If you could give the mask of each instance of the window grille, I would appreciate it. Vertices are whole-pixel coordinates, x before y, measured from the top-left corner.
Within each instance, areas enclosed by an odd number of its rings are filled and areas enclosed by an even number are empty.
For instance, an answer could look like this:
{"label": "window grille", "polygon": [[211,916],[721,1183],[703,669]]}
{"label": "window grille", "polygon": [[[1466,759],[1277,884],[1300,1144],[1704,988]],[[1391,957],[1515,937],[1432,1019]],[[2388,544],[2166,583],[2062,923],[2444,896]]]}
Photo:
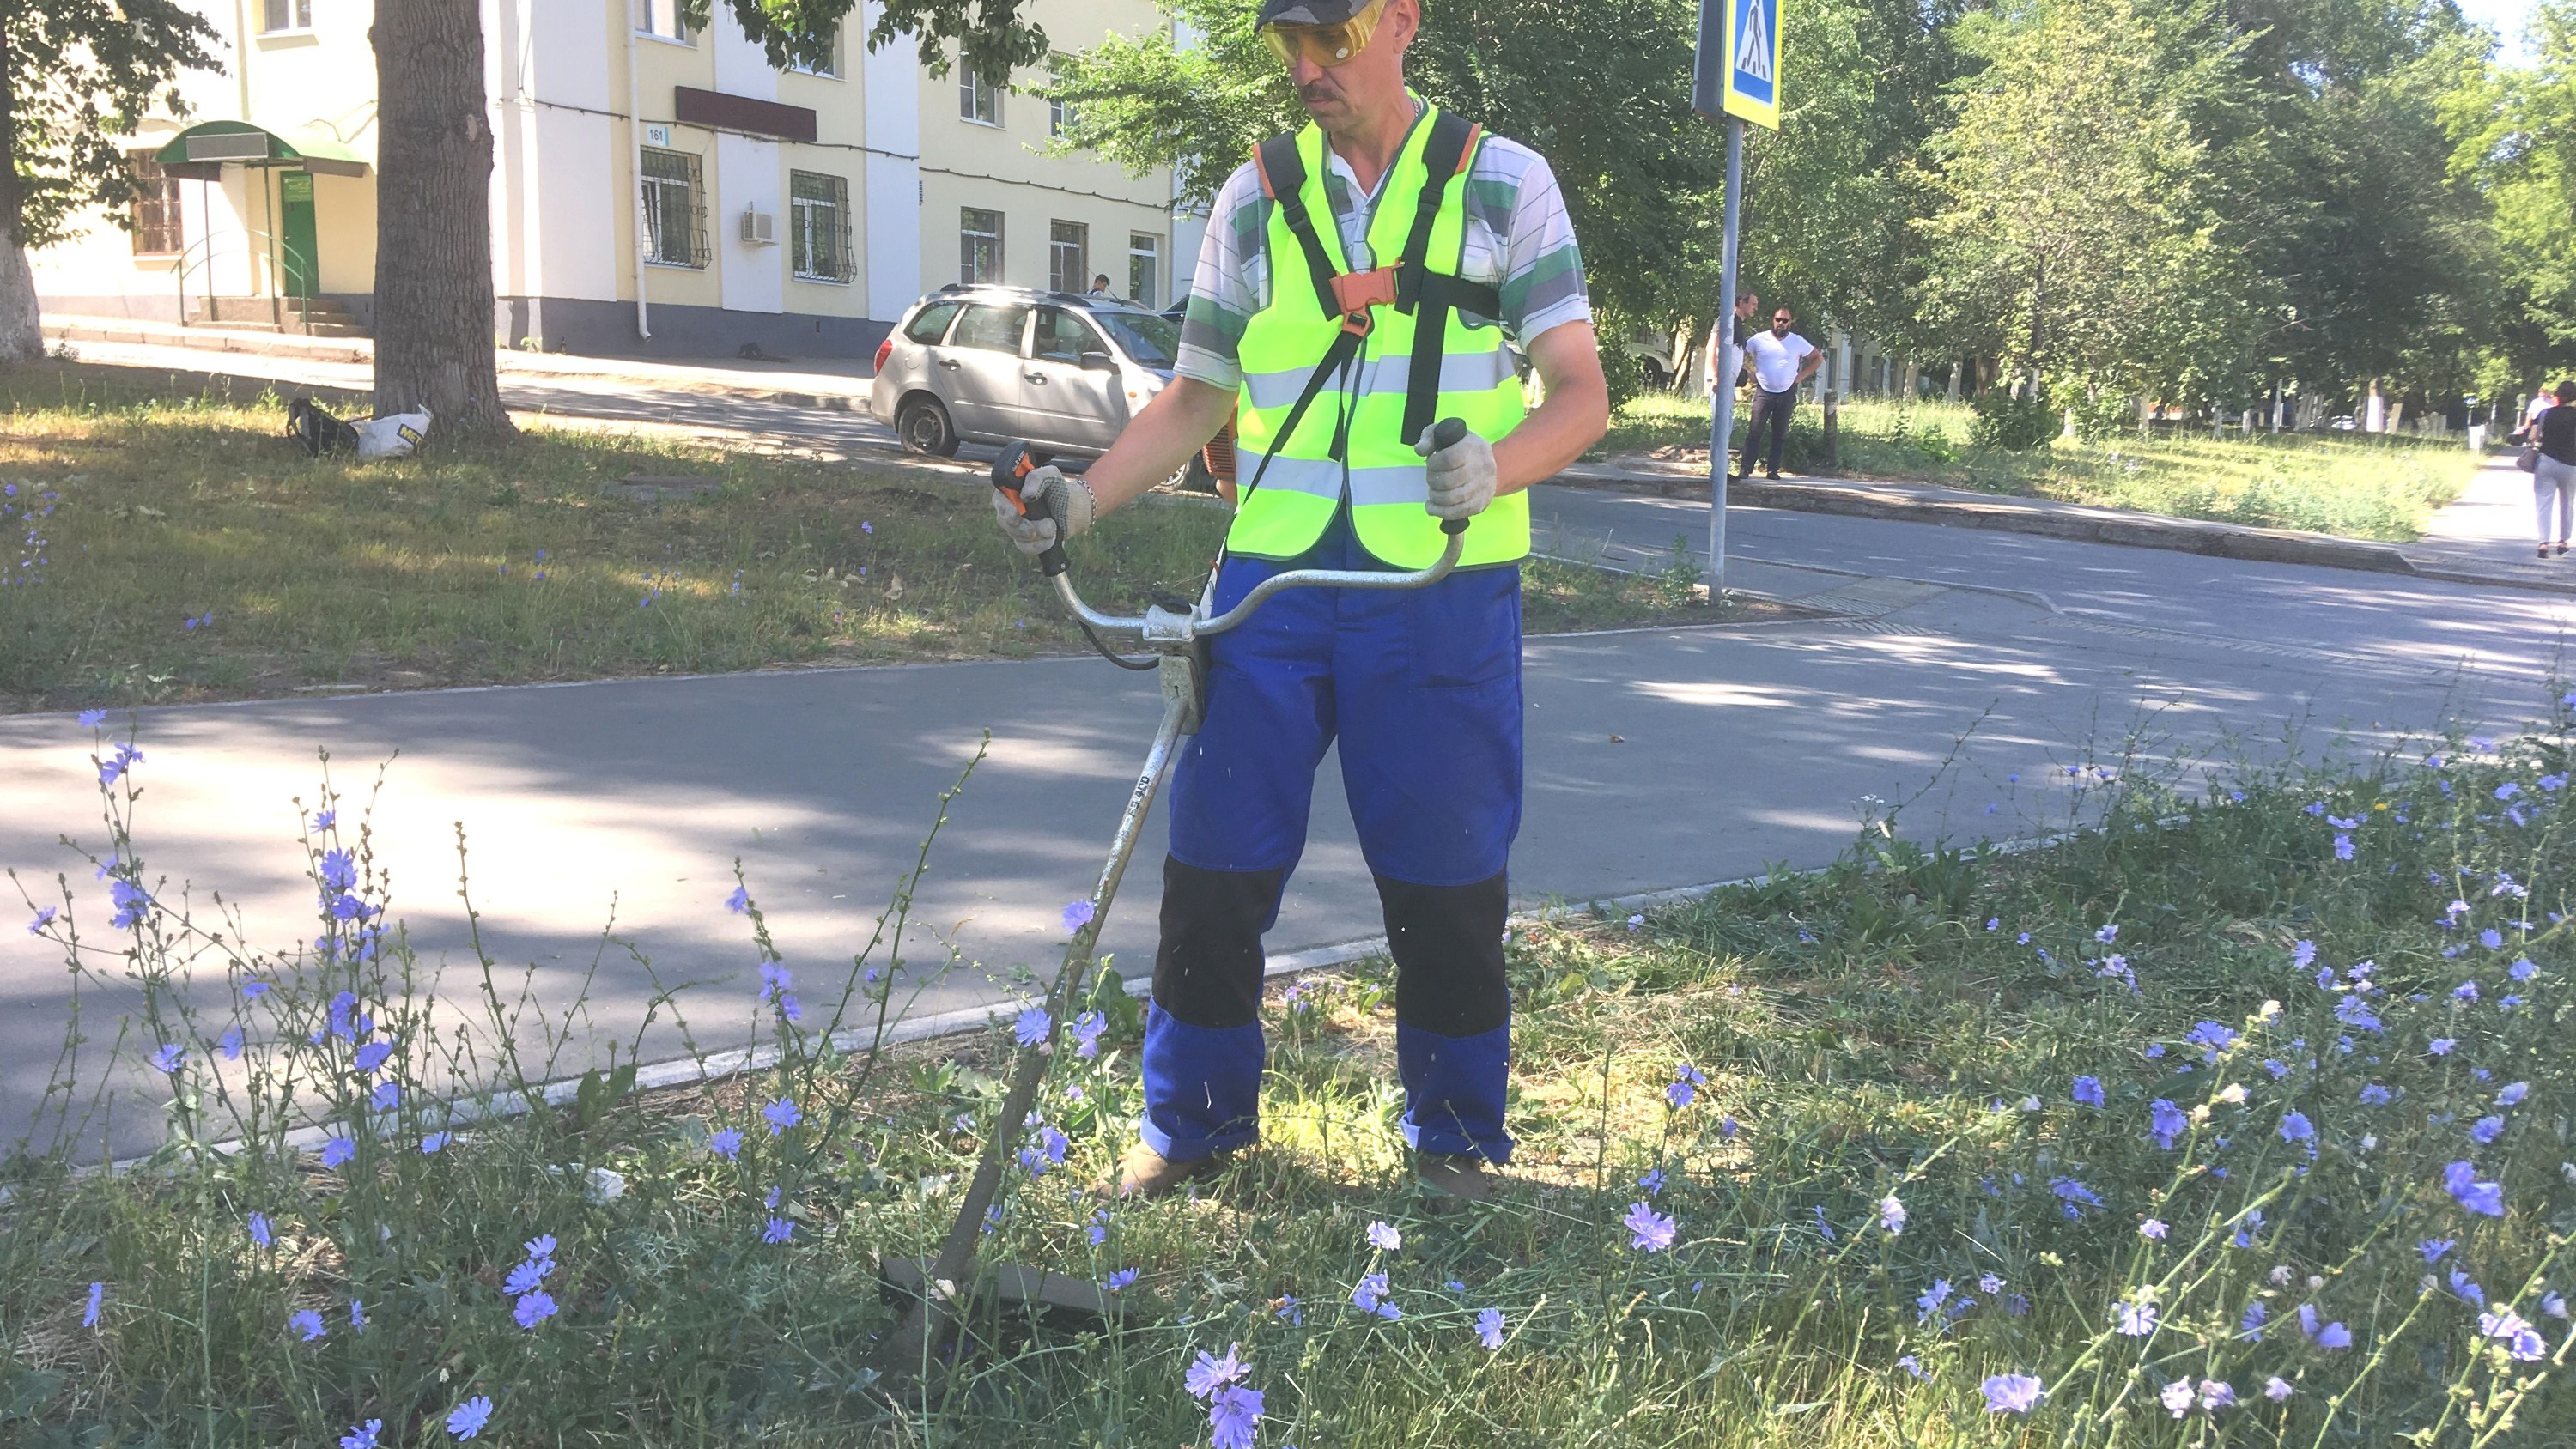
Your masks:
{"label": "window grille", "polygon": [[132,251],[136,255],[175,255],[185,249],[180,182],[166,173],[161,165],[147,154],[129,157],[133,175],[134,194],[130,210]]}
{"label": "window grille", "polygon": [[711,254],[705,231],[704,196],[700,158],[694,154],[653,148],[644,148],[642,185],[648,262],[664,265],[703,269]]}
{"label": "window grille", "polygon": [[1077,294],[1087,291],[1090,278],[1088,270],[1088,227],[1084,224],[1058,220],[1050,223],[1050,285],[1053,290]]}
{"label": "window grille", "polygon": [[791,170],[790,177],[791,264],[794,275],[802,279],[847,283],[853,277],[847,185],[845,178]]}

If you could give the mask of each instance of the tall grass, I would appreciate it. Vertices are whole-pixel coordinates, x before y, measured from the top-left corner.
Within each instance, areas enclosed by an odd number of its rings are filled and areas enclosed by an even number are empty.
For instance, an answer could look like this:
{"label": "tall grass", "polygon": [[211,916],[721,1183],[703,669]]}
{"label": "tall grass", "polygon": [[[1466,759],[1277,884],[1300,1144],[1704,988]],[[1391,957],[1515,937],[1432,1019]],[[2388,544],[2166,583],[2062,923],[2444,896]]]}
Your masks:
{"label": "tall grass", "polygon": [[[1138,1108],[1133,1005],[1104,973],[1076,1020],[1039,1026],[1050,1074],[1032,1120],[993,1120],[1016,1045],[1009,1030],[892,1053],[868,1047],[894,979],[886,937],[830,969],[777,964],[759,928],[757,879],[732,899],[764,971],[699,1010],[752,1013],[772,1055],[716,1087],[641,1093],[613,1070],[554,1100],[532,1088],[562,1030],[517,1017],[487,968],[451,1001],[419,979],[348,823],[312,821],[318,941],[256,957],[156,895],[131,827],[136,773],[103,734],[109,905],[81,893],[35,923],[91,986],[130,993],[116,1079],[170,1102],[171,1143],[132,1172],[81,1172],[72,1131],[10,1159],[0,1245],[0,1426],[25,1444],[444,1444],[490,1400],[482,1441],[509,1444],[1869,1445],[1931,1443],[2554,1445],[2568,1440],[2576,1073],[2567,935],[2569,711],[2526,734],[2311,768],[2247,768],[2193,796],[2108,759],[2015,788],[2027,828],[2081,827],[2039,850],[1975,853],[1911,844],[1884,818],[1821,875],[1781,873],[1655,913],[1579,913],[1521,925],[1508,946],[1517,1016],[1511,1180],[1494,1205],[1444,1213],[1406,1186],[1392,1075],[1391,975],[1383,961],[1274,992],[1264,1145],[1184,1200],[1104,1203],[1079,1190],[1123,1147]],[[1021,1151],[983,1251],[1113,1286],[1106,1321],[981,1303],[954,1359],[892,1363],[877,1264],[934,1245],[975,1155],[995,1132]],[[524,1110],[457,1121],[432,1091],[474,1078]],[[53,1098],[59,1127],[110,1077],[85,1047]]]}
{"label": "tall grass", "polygon": [[[2418,538],[2428,513],[2459,496],[2480,462],[2459,440],[2422,440],[2349,434],[2210,437],[2205,430],[2176,427],[2143,438],[2131,432],[2097,440],[2060,439],[2043,448],[2020,453],[1973,443],[1973,415],[1964,404],[1858,397],[1842,403],[1838,417],[1839,467],[1825,467],[1820,408],[1808,402],[1795,414],[1783,461],[1788,470],[1918,482],[2188,517],[2395,541]],[[1604,446],[1609,453],[1694,448],[1704,460],[1710,421],[1705,401],[1654,392],[1625,406]]]}
{"label": "tall grass", "polygon": [[[0,372],[0,491],[0,524],[17,550],[0,558],[0,711],[283,695],[299,691],[405,688],[745,670],[778,665],[1025,656],[1087,649],[1032,567],[1001,539],[979,480],[886,457],[841,463],[643,435],[549,427],[535,418],[515,448],[445,447],[401,461],[308,460],[287,438],[278,396],[125,375],[118,369],[41,364]],[[1154,497],[1109,518],[1071,549],[1082,586],[1101,608],[1140,612],[1156,587],[1194,596],[1227,525],[1213,501]],[[1526,625],[1532,633],[1707,617],[1602,571],[1539,560],[1531,565]],[[601,492],[630,474],[697,476],[722,484],[710,495],[645,505]]]}

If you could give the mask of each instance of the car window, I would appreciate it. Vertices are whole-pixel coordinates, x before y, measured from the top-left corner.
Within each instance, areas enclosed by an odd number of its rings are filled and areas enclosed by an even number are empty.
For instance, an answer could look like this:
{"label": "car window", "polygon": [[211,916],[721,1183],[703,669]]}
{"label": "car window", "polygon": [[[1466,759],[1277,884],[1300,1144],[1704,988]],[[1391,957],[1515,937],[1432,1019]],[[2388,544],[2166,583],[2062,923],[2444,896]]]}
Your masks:
{"label": "car window", "polygon": [[1078,314],[1059,308],[1040,309],[1031,352],[1035,357],[1077,364],[1085,352],[1107,351],[1096,331]]}
{"label": "car window", "polygon": [[960,303],[949,301],[934,303],[921,309],[905,329],[905,335],[915,343],[932,344],[937,343],[960,308]]}
{"label": "car window", "polygon": [[1171,368],[1177,353],[1179,327],[1170,319],[1161,315],[1132,311],[1104,311],[1094,314],[1094,319],[1107,328],[1136,363],[1151,368]]}
{"label": "car window", "polygon": [[1021,305],[973,304],[967,307],[950,340],[949,346],[996,350],[1017,354],[1020,349],[1024,321],[1030,309]]}

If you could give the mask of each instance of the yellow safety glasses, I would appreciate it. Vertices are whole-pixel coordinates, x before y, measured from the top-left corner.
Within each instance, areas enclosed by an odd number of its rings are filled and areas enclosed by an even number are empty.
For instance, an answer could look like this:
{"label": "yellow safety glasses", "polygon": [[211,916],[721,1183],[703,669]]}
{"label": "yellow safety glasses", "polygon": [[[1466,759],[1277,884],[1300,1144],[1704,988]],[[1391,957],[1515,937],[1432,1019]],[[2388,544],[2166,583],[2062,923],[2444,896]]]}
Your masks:
{"label": "yellow safety glasses", "polygon": [[1272,24],[1261,29],[1260,34],[1283,63],[1292,63],[1301,54],[1319,67],[1332,68],[1350,61],[1367,47],[1383,15],[1388,0],[1376,0],[1344,22],[1315,25]]}

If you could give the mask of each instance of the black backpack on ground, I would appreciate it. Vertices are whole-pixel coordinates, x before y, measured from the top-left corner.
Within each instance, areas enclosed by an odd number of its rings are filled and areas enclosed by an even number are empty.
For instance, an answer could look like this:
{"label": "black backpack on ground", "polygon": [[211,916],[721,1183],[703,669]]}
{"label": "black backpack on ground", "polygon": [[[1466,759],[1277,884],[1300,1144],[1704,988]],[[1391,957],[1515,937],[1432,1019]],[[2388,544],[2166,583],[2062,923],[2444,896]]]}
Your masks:
{"label": "black backpack on ground", "polygon": [[353,426],[323,411],[308,397],[298,397],[289,404],[287,433],[312,457],[317,458],[333,453],[356,450],[359,436]]}

